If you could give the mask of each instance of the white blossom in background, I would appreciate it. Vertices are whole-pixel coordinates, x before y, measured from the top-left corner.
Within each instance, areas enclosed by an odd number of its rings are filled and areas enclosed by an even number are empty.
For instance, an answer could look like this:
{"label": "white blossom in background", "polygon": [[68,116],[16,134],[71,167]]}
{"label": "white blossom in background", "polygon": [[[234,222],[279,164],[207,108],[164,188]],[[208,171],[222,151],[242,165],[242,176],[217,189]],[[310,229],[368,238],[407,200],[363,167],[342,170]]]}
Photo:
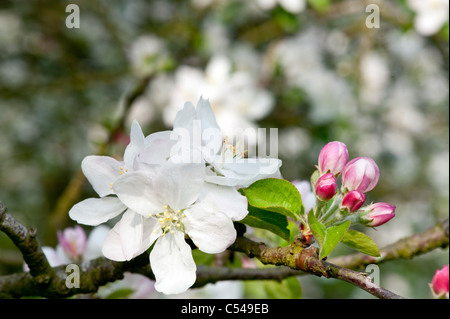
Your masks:
{"label": "white blossom in background", "polygon": [[129,58],[132,70],[137,76],[142,77],[147,76],[159,70],[164,64],[168,58],[168,55],[163,41],[155,36],[149,35],[144,35],[139,37],[133,42],[131,44],[127,52],[128,58]]}
{"label": "white blossom in background", "polygon": [[386,59],[377,52],[372,51],[363,55],[360,62],[361,86],[361,96],[363,105],[367,103],[374,105],[378,105],[385,96],[390,74]]}
{"label": "white blossom in background", "polygon": [[425,36],[429,36],[434,34],[438,32],[442,27],[449,19],[449,0],[408,0],[408,4],[410,8],[414,11],[416,15],[414,19],[414,26],[418,33]]}
{"label": "white blossom in background", "polygon": [[293,87],[297,87],[305,91],[312,105],[309,115],[310,119],[315,123],[325,123],[344,115],[348,118],[350,116],[357,117],[357,105],[351,88],[344,78],[331,69],[329,69],[324,65],[323,58],[323,41],[327,38],[328,30],[311,27],[298,35],[284,39],[277,44],[274,48],[273,54],[274,64],[279,63],[283,71],[289,86]]}
{"label": "white blossom in background", "polygon": [[0,10],[0,40],[2,53],[5,54],[14,53],[20,50],[21,42],[21,34],[23,37],[23,27],[21,19],[16,15],[11,12]]}
{"label": "white blossom in background", "polygon": [[265,10],[270,10],[272,9],[278,4],[284,9],[289,12],[296,14],[302,12],[306,7],[306,1],[304,0],[256,0],[257,5],[262,9]]}
{"label": "white blossom in background", "polygon": [[261,119],[270,113],[274,106],[274,100],[272,94],[259,86],[258,75],[249,70],[235,69],[232,61],[223,54],[213,56],[204,70],[188,66],[180,66],[175,72],[171,88],[165,90],[171,93],[167,100],[168,105],[163,108],[163,118],[167,126],[172,126],[176,113],[183,107],[185,101],[196,101],[201,96],[208,98],[213,109],[218,123],[225,135],[231,135],[235,129],[242,128],[257,127],[254,122]]}

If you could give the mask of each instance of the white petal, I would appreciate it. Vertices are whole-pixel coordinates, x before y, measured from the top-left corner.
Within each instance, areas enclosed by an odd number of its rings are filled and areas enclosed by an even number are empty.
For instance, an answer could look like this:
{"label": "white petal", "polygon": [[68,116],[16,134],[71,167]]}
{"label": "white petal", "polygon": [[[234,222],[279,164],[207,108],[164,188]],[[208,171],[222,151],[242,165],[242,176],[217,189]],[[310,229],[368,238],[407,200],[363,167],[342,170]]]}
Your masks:
{"label": "white petal", "polygon": [[105,156],[88,156],[83,159],[81,166],[84,174],[96,192],[102,197],[113,193],[111,186],[114,181],[120,176],[120,168],[125,164],[122,162],[120,162],[111,157]]}
{"label": "white petal", "polygon": [[145,138],[141,128],[138,122],[134,120],[131,127],[130,138],[130,142],[125,150],[124,155],[124,161],[126,166],[131,169],[133,168],[134,160],[137,155],[144,148],[145,144]]}
{"label": "white petal", "polygon": [[[160,236],[162,232],[159,224],[156,220],[143,218],[142,222],[143,226],[142,241],[135,246],[131,246],[129,251],[125,252],[123,244],[124,241],[123,237],[131,234],[127,230],[122,233],[120,232],[125,228],[121,224],[122,220],[118,222],[108,234],[103,242],[102,251],[103,254],[106,258],[117,261],[122,261],[129,260],[141,254],[151,246],[156,239]],[[126,223],[125,219],[123,223]]]}
{"label": "white petal", "polygon": [[292,13],[299,13],[303,11],[306,5],[306,4],[305,0],[279,0],[279,2],[283,8]]}
{"label": "white petal", "polygon": [[103,255],[107,258],[116,261],[125,261],[126,259],[122,249],[119,231],[120,227],[120,222],[118,222],[109,232],[103,241],[102,250]]}
{"label": "white petal", "polygon": [[169,158],[171,154],[171,149],[177,142],[168,138],[155,138],[150,140],[140,153],[135,160],[135,164],[141,162],[148,164],[152,164],[163,165]]}
{"label": "white petal", "polygon": [[81,224],[96,226],[109,220],[117,216],[121,213],[126,209],[125,205],[116,197],[104,197],[102,198],[90,198],[82,201],[73,206],[69,212],[70,218],[76,221]]}
{"label": "white petal", "polygon": [[239,221],[246,217],[248,213],[248,203],[246,197],[239,193],[235,187],[223,186],[210,183],[205,183],[203,189],[201,202],[209,205],[213,205],[217,211],[223,212],[225,214],[234,221]]}
{"label": "white petal", "polygon": [[264,175],[268,175],[273,174],[281,167],[282,161],[278,159],[270,158],[248,158],[244,159],[238,160],[230,163],[225,163],[224,169],[230,170],[238,174],[244,174],[251,175],[255,174]]}
{"label": "white petal", "polygon": [[158,189],[155,189],[155,184],[153,180],[155,177],[155,172],[146,170],[144,171],[137,171],[128,173],[123,175],[114,183],[113,188],[116,194],[125,205],[146,218],[150,214],[155,214],[164,210],[165,203],[162,203]]}
{"label": "white petal", "polygon": [[129,260],[136,256],[136,252],[140,251],[142,243],[143,237],[143,223],[142,221],[143,217],[129,209],[122,215],[119,228],[120,239],[124,256],[126,260]]}
{"label": "white petal", "polygon": [[43,252],[47,258],[48,262],[49,262],[50,266],[55,267],[73,262],[68,258],[66,256],[62,251],[58,251],[50,247],[44,246],[43,245],[42,250]]}
{"label": "white petal", "polygon": [[230,218],[223,213],[214,210],[207,205],[201,203],[194,205],[190,208],[184,211],[186,217],[183,221],[186,232],[201,251],[212,254],[222,252],[228,248],[236,239],[236,231]]}
{"label": "white petal", "polygon": [[103,225],[99,225],[92,230],[89,235],[87,241],[86,250],[83,255],[83,260],[90,260],[102,256],[102,246],[105,239],[110,229],[108,226]]}
{"label": "white petal", "polygon": [[157,178],[154,179],[155,186],[164,198],[164,204],[169,205],[174,211],[186,208],[197,200],[204,183],[205,168],[204,164],[177,164],[169,162],[166,165],[162,166]]}
{"label": "white petal", "polygon": [[223,168],[216,168],[216,171],[224,176],[215,175],[208,171],[204,181],[221,185],[247,187],[255,181],[263,178],[276,177],[280,177],[279,168],[281,165],[281,160],[271,158],[259,159],[244,159],[234,163],[226,163]]}
{"label": "white petal", "polygon": [[177,231],[173,234],[168,233],[163,237],[159,238],[150,254],[150,261],[151,267],[156,279],[155,289],[166,294],[177,294],[185,291],[194,284],[196,277],[196,265],[193,259],[191,249],[189,245],[185,241],[183,233]]}
{"label": "white petal", "polygon": [[195,108],[193,104],[189,102],[186,102],[183,109],[178,112],[175,117],[173,126],[174,130],[179,128],[183,128],[189,130],[187,131],[192,132],[192,124],[195,119],[196,119],[197,115]]}

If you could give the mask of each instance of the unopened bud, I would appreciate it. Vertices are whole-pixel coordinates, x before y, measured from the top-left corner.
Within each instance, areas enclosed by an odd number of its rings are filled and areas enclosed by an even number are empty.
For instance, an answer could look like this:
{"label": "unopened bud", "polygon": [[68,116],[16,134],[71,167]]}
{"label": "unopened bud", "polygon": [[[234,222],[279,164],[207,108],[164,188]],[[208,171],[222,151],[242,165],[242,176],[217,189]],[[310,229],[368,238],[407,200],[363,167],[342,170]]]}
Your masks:
{"label": "unopened bud", "polygon": [[449,299],[449,269],[448,265],[446,265],[441,269],[436,271],[436,272],[432,279],[430,286],[432,290],[433,294],[436,299],[445,298]]}
{"label": "unopened bud", "polygon": [[379,203],[375,203],[368,206],[360,213],[359,220],[360,223],[366,226],[372,227],[376,227],[382,225],[387,222],[395,216],[395,212],[396,206],[386,203],[380,202]]}
{"label": "unopened bud", "polygon": [[327,173],[319,178],[316,184],[316,194],[319,199],[324,201],[329,200],[335,196],[337,187],[336,177],[331,173]]}
{"label": "unopened bud", "polygon": [[365,193],[373,189],[376,185],[378,181],[380,173],[377,165],[373,159],[366,157],[358,157],[348,162],[344,167],[342,171],[342,189],[345,191],[357,190],[363,193]]}
{"label": "unopened bud", "polygon": [[318,161],[318,169],[321,175],[328,173],[335,175],[339,174],[348,160],[348,151],[346,146],[343,142],[335,141],[327,144],[323,147],[319,154]]}
{"label": "unopened bud", "polygon": [[365,200],[365,194],[360,192],[361,191],[354,190],[349,192],[344,196],[344,197],[341,204],[341,208],[346,208],[352,213],[356,211],[364,204]]}
{"label": "unopened bud", "polygon": [[77,261],[83,255],[86,250],[87,242],[86,235],[83,229],[78,225],[73,228],[67,228],[62,231],[57,232],[58,241],[60,245],[64,251],[72,260]]}

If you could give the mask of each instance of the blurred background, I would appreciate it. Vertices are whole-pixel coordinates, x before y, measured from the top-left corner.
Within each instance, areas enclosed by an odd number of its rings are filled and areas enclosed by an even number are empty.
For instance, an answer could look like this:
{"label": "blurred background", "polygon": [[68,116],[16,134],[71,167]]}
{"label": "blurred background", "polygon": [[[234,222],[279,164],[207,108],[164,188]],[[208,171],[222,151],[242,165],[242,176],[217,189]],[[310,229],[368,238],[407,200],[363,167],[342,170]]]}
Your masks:
{"label": "blurred background", "polygon": [[[327,142],[338,140],[347,144],[351,158],[364,155],[374,158],[382,172],[377,187],[368,194],[367,201],[381,201],[397,205],[396,218],[375,230],[365,230],[381,247],[429,227],[449,216],[449,37],[448,0],[363,1],[359,0],[170,0],[0,1],[0,199],[16,219],[28,226],[36,227],[42,244],[53,247],[57,245],[56,231],[75,224],[66,215],[75,202],[96,195],[80,172],[80,163],[86,155],[103,154],[120,158],[127,143],[130,124],[136,118],[146,134],[170,128],[176,113],[187,100],[196,104],[201,95],[208,97],[223,130],[252,127],[278,128],[278,157],[283,160],[282,175],[287,180],[309,180],[320,150]],[[380,265],[380,284],[398,294],[411,298],[432,298],[428,285],[436,270],[449,262],[447,249],[435,251],[409,261],[399,260]],[[251,298],[286,297],[289,293],[266,282],[244,282],[211,286],[201,291],[193,290],[190,296]],[[368,294],[336,280],[303,276],[299,278],[302,298],[372,298]],[[5,235],[0,232],[0,276],[22,270],[22,256]],[[349,254],[351,250],[339,246],[332,255]],[[79,6],[79,21],[70,7],[70,3]],[[92,229],[82,226],[88,234]]]}

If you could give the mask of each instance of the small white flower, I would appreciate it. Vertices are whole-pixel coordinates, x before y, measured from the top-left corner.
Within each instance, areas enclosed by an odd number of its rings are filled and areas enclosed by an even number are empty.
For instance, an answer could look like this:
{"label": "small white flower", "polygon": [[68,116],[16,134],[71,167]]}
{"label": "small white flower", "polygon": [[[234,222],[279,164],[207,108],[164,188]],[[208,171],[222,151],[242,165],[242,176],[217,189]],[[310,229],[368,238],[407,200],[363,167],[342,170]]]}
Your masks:
{"label": "small white flower", "polygon": [[266,10],[270,10],[274,8],[277,4],[277,3],[282,6],[285,10],[294,14],[300,13],[301,12],[305,9],[306,5],[306,1],[304,0],[256,0],[257,3],[262,9]]}
{"label": "small white flower", "polygon": [[408,5],[416,14],[414,21],[415,28],[421,35],[428,36],[432,35],[438,32],[444,24],[448,21],[449,17],[449,0],[408,0]]}

